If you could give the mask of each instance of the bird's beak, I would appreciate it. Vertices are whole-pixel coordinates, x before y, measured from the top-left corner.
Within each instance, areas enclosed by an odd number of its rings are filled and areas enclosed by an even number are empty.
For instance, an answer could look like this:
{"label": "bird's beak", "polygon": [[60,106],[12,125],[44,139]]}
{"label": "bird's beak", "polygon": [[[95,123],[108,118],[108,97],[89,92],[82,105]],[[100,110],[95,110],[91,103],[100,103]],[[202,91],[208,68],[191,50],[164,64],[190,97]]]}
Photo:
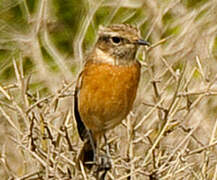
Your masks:
{"label": "bird's beak", "polygon": [[139,39],[139,41],[138,39],[136,43],[139,45],[143,45],[148,46],[152,45],[150,43],[142,39]]}

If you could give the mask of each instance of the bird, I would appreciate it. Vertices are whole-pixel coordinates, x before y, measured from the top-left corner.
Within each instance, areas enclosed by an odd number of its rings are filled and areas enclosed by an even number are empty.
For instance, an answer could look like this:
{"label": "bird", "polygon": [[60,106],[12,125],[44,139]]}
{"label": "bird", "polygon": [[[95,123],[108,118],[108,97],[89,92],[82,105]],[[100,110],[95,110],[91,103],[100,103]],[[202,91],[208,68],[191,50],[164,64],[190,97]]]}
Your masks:
{"label": "bird", "polygon": [[99,155],[99,145],[107,130],[113,129],[116,126],[121,123],[122,120],[126,118],[129,113],[132,109],[137,92],[140,79],[141,66],[139,62],[136,58],[136,54],[140,45],[149,46],[150,43],[142,39],[138,28],[128,24],[115,24],[107,26],[100,26],[98,32],[98,38],[93,48],[86,57],[83,69],[77,78],[74,96],[74,115],[77,125],[78,134],[84,143],[82,150],[80,152],[79,159],[85,167],[90,168],[93,166],[86,162],[92,162],[96,160]]}

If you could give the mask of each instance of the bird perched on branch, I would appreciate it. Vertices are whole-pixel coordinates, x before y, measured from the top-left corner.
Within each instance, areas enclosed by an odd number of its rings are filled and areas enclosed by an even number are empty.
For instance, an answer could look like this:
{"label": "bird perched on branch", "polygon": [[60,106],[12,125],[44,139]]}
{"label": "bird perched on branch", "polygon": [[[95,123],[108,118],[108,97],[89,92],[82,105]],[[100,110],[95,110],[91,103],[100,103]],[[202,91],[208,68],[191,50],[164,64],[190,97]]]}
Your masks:
{"label": "bird perched on branch", "polygon": [[99,149],[98,151],[99,144],[106,131],[113,128],[121,122],[128,114],[132,108],[136,95],[140,77],[140,63],[135,58],[137,50],[140,45],[150,45],[147,41],[142,40],[138,29],[132,26],[124,24],[114,25],[106,27],[100,27],[98,33],[99,37],[93,49],[87,57],[84,67],[77,80],[74,99],[74,113],[80,138],[85,142],[80,154],[80,159],[85,167],[91,167],[91,165],[85,163],[87,162],[96,161],[99,156]]}

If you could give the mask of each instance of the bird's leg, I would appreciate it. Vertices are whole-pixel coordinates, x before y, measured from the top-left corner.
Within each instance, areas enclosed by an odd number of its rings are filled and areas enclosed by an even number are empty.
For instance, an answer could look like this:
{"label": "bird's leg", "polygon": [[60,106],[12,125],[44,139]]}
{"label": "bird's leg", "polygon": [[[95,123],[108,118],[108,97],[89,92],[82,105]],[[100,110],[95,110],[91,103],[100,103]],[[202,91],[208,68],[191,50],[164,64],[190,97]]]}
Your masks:
{"label": "bird's leg", "polygon": [[110,148],[108,142],[107,144],[107,139],[105,133],[104,135],[104,139],[106,147],[106,153],[109,159],[111,157],[110,154]]}
{"label": "bird's leg", "polygon": [[105,173],[109,170],[111,169],[111,163],[110,156],[111,158],[110,153],[110,149],[109,145],[107,141],[106,135],[105,134],[103,135],[104,139],[106,148],[106,154],[105,158],[106,156],[105,160],[106,159],[104,163],[105,165],[104,164],[105,169],[104,167],[105,170]]}
{"label": "bird's leg", "polygon": [[100,180],[103,180],[105,178],[107,171],[109,171],[111,168],[111,163],[110,159],[109,146],[107,143],[107,140],[105,135],[104,134],[104,138],[106,146],[106,155],[103,155],[99,156],[98,162],[98,166],[97,171],[98,173],[102,171],[103,171],[103,172],[100,177]]}

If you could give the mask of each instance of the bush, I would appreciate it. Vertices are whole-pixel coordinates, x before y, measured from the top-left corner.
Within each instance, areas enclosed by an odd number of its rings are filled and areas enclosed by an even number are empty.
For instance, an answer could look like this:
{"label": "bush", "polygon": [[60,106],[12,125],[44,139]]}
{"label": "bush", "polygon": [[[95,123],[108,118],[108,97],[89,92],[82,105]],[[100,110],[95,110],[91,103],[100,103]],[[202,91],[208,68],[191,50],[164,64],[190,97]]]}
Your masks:
{"label": "bush", "polygon": [[217,150],[216,146],[217,122],[217,62],[216,58],[217,50],[217,31],[216,20],[217,4],[212,0],[194,1],[190,0],[180,1],[80,1],[73,0],[53,1],[36,1],[4,0],[0,6],[0,118],[0,175],[4,179],[94,179],[94,174],[84,169],[79,170],[76,160],[82,145],[77,133],[75,121],[73,117],[73,91],[76,77],[86,53],[92,48],[97,36],[97,30],[100,24],[125,23],[136,25],[140,28],[142,36],[153,44],[149,49],[140,49],[137,56],[142,65],[142,77],[136,106],[125,121],[114,129],[107,132],[108,141],[110,146],[113,167],[107,175],[108,179],[217,179]]}

